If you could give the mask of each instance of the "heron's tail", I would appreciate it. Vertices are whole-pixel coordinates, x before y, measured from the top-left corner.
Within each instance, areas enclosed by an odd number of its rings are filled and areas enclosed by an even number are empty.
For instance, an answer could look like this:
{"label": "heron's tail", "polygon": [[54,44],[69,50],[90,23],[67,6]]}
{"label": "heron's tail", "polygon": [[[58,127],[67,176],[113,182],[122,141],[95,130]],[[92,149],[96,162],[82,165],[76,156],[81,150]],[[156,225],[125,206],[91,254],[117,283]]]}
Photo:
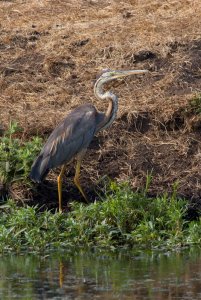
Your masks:
{"label": "heron's tail", "polygon": [[39,183],[45,178],[49,171],[48,167],[47,169],[48,160],[50,160],[46,157],[44,158],[42,154],[38,156],[34,162],[31,168],[30,176],[29,176],[32,181]]}

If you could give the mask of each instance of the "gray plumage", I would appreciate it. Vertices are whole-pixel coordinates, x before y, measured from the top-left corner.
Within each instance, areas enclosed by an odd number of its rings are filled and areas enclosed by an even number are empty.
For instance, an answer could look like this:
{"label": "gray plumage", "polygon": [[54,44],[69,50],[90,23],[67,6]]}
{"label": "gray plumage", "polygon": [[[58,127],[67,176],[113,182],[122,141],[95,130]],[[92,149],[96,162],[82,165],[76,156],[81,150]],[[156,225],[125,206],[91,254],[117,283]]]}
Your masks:
{"label": "gray plumage", "polygon": [[56,167],[62,166],[61,171],[58,177],[58,187],[59,211],[62,212],[62,179],[65,169],[65,165],[70,162],[73,158],[77,156],[77,163],[75,173],[74,182],[87,202],[87,198],[80,184],[79,179],[81,161],[88,146],[97,132],[110,126],[116,117],[118,106],[118,97],[109,91],[103,92],[103,86],[104,84],[114,79],[136,74],[141,74],[147,72],[146,70],[111,71],[107,70],[98,78],[94,86],[94,93],[97,99],[102,100],[108,100],[109,104],[106,113],[98,112],[94,106],[90,104],[81,105],[68,114],[64,121],[57,126],[49,137],[39,155],[34,162],[31,169],[30,178],[36,182],[41,182],[48,173],[50,169],[54,169]]}
{"label": "gray plumage", "polygon": [[90,104],[85,104],[78,107],[68,114],[66,118],[59,124],[51,134],[48,139],[36,160],[35,161],[32,166],[30,177],[33,181],[37,182],[41,182],[45,177],[48,174],[49,170],[67,163],[71,161],[73,157],[80,153],[83,149],[87,149],[96,132],[97,127],[96,124],[99,124],[104,119],[104,114],[98,112],[94,106]]}

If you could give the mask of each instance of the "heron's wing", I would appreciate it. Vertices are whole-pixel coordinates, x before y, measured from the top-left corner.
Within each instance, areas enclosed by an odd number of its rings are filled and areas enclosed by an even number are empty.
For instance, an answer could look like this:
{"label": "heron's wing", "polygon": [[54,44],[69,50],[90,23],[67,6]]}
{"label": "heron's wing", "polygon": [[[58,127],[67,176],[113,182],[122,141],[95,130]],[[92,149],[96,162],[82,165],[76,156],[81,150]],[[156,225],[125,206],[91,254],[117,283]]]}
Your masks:
{"label": "heron's wing", "polygon": [[82,150],[87,148],[93,137],[95,132],[96,126],[96,109],[85,110],[85,111],[77,109],[68,115],[64,121],[55,129],[49,138],[44,148],[44,153],[51,157],[50,160],[50,168],[53,168],[65,163],[69,162],[72,158]]}
{"label": "heron's wing", "polygon": [[96,129],[97,112],[94,106],[90,105],[82,105],[76,109],[71,112],[55,129],[49,137],[41,152],[39,156],[33,164],[31,173],[34,174],[34,166],[39,175],[37,177],[41,176],[42,177],[48,170],[59,166],[70,161],[70,160],[82,150],[87,148],[93,137]]}

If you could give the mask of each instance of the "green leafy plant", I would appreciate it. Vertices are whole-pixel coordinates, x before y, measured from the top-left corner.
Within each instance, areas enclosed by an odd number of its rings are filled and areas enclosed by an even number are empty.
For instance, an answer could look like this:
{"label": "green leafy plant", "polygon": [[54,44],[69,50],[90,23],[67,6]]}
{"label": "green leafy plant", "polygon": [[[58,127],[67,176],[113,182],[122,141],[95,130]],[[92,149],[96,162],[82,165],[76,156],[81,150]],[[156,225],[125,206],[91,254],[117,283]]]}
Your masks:
{"label": "green leafy plant", "polygon": [[118,184],[112,181],[107,188],[105,198],[88,205],[76,202],[72,202],[70,211],[66,214],[53,213],[50,211],[41,211],[37,206],[33,207],[27,206],[19,207],[10,199],[6,205],[0,207],[0,252],[11,251],[20,251],[26,249],[33,251],[39,251],[55,249],[55,248],[76,249],[80,247],[95,247],[113,250],[120,247],[129,248],[156,248],[171,249],[193,244],[200,244],[201,238],[201,221],[189,221],[185,219],[187,208],[187,201],[176,198],[175,190],[171,197],[165,195],[155,198],[148,197],[144,192],[140,193],[133,192],[128,183]]}
{"label": "green leafy plant", "polygon": [[25,180],[29,173],[31,165],[36,155],[39,151],[41,147],[42,143],[42,139],[38,137],[34,137],[31,141],[26,141],[22,142],[22,140],[16,136],[21,130],[16,122],[11,122],[9,127],[0,141],[0,181],[4,183],[9,183],[18,180]]}
{"label": "green leafy plant", "polygon": [[191,109],[194,113],[198,115],[199,114],[200,116],[201,112],[201,95],[200,93],[198,94],[190,101],[190,105]]}

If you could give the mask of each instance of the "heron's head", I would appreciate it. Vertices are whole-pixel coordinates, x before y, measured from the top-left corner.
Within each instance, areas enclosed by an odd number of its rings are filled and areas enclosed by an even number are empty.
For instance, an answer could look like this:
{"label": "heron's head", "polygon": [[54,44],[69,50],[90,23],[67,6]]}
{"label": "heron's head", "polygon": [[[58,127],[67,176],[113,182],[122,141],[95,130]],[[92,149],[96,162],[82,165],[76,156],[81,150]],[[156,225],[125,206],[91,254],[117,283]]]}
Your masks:
{"label": "heron's head", "polygon": [[94,89],[94,93],[97,99],[106,99],[107,97],[111,97],[111,95],[112,95],[110,91],[104,93],[103,90],[103,85],[108,82],[112,81],[112,80],[121,78],[132,75],[143,74],[148,72],[148,70],[128,70],[122,71],[114,70],[110,70],[106,69],[108,70],[103,70],[102,74],[98,77],[96,83],[95,81]]}
{"label": "heron's head", "polygon": [[148,72],[148,70],[124,70],[126,71],[111,70],[105,69],[107,70],[103,70],[102,74],[99,76],[98,81],[101,82],[105,83],[114,79],[116,79],[132,75],[143,74]]}

